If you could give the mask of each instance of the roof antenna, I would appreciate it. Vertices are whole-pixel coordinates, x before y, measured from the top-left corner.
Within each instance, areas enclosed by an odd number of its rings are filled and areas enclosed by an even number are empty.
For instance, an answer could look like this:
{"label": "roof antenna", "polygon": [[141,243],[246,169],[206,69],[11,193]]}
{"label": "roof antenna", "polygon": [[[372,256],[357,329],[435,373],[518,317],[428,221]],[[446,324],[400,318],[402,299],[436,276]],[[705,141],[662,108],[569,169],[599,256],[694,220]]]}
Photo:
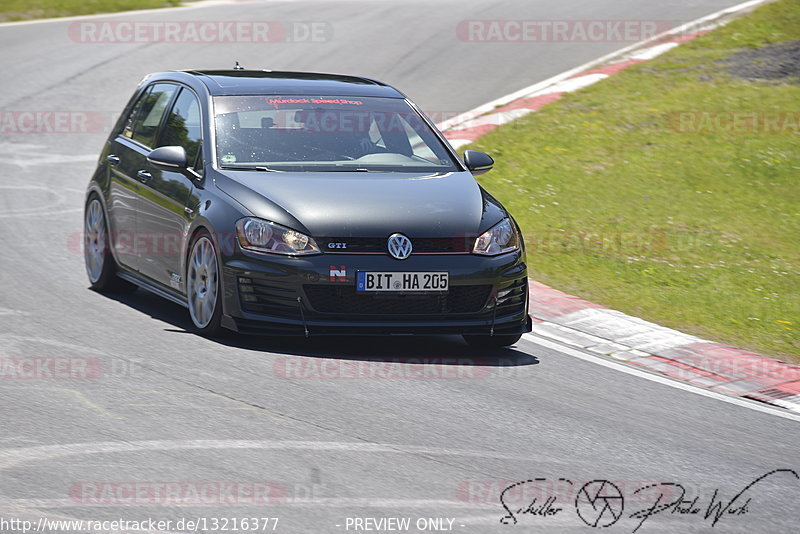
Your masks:
{"label": "roof antenna", "polygon": [[238,61],[235,62],[235,67],[234,65],[233,70],[244,70],[244,67],[240,65]]}

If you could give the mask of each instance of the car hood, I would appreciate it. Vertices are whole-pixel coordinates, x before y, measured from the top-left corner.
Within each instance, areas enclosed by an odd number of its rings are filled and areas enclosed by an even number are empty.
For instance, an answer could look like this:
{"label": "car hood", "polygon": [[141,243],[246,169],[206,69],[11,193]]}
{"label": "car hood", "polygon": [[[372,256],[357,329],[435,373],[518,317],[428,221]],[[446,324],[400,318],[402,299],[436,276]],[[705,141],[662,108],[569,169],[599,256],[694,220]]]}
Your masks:
{"label": "car hood", "polygon": [[341,172],[333,173],[308,173],[237,171],[225,170],[216,181],[218,187],[241,204],[254,215],[316,236],[337,237],[385,237],[395,232],[420,237],[476,236],[506,216],[503,207],[480,187],[469,172],[434,174]]}

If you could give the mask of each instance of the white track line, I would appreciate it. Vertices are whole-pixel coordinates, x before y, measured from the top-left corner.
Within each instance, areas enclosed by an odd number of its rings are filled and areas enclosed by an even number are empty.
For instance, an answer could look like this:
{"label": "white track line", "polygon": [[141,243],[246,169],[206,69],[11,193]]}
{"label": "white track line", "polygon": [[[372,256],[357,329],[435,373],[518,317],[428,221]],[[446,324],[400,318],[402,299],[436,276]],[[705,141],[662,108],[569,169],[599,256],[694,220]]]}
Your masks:
{"label": "white track line", "polygon": [[761,404],[756,401],[751,401],[727,395],[685,383],[674,380],[670,378],[635,368],[631,366],[602,358],[546,339],[529,334],[525,334],[522,339],[569,356],[642,378],[678,389],[725,402],[756,411],[794,421],[800,422],[800,416]]}
{"label": "white track line", "polygon": [[342,453],[378,453],[441,456],[457,456],[471,458],[491,458],[521,462],[530,460],[524,456],[503,454],[490,451],[479,451],[410,445],[363,442],[272,441],[234,440],[186,440],[182,441],[159,440],[155,441],[123,442],[90,442],[49,445],[24,448],[14,448],[0,449],[0,471],[26,463],[36,461],[41,462],[69,456],[93,454],[102,454],[174,450],[286,450]]}
{"label": "white track line", "polygon": [[469,120],[489,112],[496,108],[507,104],[577,75],[622,57],[649,44],[654,43],[685,32],[691,29],[698,31],[705,26],[710,26],[712,21],[737,13],[774,0],[750,0],[741,4],[718,11],[659,34],[653,37],[625,47],[545,80],[534,84],[494,100],[445,121],[437,125],[440,130],[446,130]]}
{"label": "white track line", "polygon": [[[287,497],[282,501],[278,500],[268,505],[277,508],[291,507],[316,508],[343,508],[347,507],[403,509],[408,508],[438,509],[443,508],[463,508],[474,509],[478,508],[497,509],[499,518],[501,508],[499,503],[459,501],[440,499],[427,499],[419,498],[415,499],[366,497],[339,497],[295,498]],[[127,503],[123,498],[116,502],[99,502],[80,502],[67,498],[58,498],[0,499],[0,510],[4,507],[30,508],[72,508],[76,507],[93,508],[112,505],[116,507],[161,507],[165,506],[190,508],[207,506],[218,503],[176,502],[164,499],[168,502],[149,502],[145,499],[138,503],[134,496]],[[247,502],[235,503],[224,502],[225,507],[233,507],[248,508],[260,505]]]}

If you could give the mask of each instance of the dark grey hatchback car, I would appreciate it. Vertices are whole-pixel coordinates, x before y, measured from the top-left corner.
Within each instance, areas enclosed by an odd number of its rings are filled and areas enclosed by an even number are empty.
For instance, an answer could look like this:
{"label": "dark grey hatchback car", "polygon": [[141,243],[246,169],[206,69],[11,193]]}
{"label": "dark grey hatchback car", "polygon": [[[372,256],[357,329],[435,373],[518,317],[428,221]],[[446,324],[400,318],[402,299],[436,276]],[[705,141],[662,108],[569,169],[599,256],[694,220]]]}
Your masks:
{"label": "dark grey hatchback car", "polygon": [[462,335],[471,344],[487,347],[511,345],[531,329],[524,247],[518,226],[502,205],[482,188],[472,176],[491,170],[493,159],[480,152],[466,151],[462,162],[438,130],[402,93],[383,83],[366,78],[312,73],[235,70],[166,72],[149,75],[139,85],[105,145],[88,189],[85,211],[85,265],[92,287],[103,292],[141,287],[188,308],[193,325],[204,335],[218,335],[224,330],[269,335]]}

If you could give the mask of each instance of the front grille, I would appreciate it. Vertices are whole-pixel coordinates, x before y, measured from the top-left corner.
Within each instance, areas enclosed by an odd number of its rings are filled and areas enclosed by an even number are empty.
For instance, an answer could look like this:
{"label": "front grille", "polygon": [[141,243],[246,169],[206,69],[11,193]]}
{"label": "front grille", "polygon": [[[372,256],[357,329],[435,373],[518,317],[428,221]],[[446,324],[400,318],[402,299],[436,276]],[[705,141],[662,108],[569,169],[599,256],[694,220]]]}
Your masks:
{"label": "front grille", "polygon": [[[335,237],[321,237],[315,239],[323,251],[334,253],[387,253],[387,238]],[[414,253],[462,253],[471,252],[476,237],[459,237],[457,238],[411,238]],[[346,248],[329,247],[328,244],[346,244]]]}
{"label": "front grille", "polygon": [[270,284],[257,278],[238,277],[238,285],[241,308],[246,312],[285,317],[300,317],[299,304],[294,290]]}
{"label": "front grille", "polygon": [[394,293],[366,294],[359,293],[352,287],[325,285],[305,285],[304,289],[312,308],[321,313],[357,314],[362,315],[436,315],[466,313],[477,313],[485,307],[492,289],[491,285],[451,286],[447,293],[414,294],[398,294]]}

